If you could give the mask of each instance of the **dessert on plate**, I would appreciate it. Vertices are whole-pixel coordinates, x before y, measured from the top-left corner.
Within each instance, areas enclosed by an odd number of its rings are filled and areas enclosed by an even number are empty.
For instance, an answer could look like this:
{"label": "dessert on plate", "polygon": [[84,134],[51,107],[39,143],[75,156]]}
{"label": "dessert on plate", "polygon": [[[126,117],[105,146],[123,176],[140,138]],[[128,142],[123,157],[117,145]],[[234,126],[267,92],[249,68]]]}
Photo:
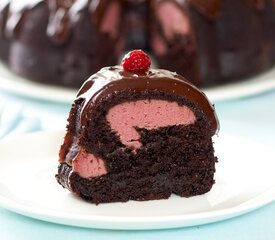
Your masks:
{"label": "dessert on plate", "polygon": [[137,0],[0,0],[0,60],[14,72],[29,79],[40,82],[71,87],[81,87],[82,81],[105,66],[117,65],[122,54],[130,50],[142,49],[153,56],[158,67],[174,71],[184,76],[198,86],[213,86],[255,75],[275,66],[275,0]]}
{"label": "dessert on plate", "polygon": [[142,50],[136,50],[127,54],[123,59],[121,65],[106,67],[91,76],[80,89],[69,114],[67,130],[59,155],[59,165],[56,177],[60,184],[81,198],[93,203],[122,202],[130,200],[145,200],[164,199],[174,194],[184,197],[190,197],[208,192],[214,183],[215,163],[217,159],[214,154],[212,136],[217,133],[219,126],[218,120],[213,106],[202,92],[183,77],[167,70],[151,69],[149,57]]}

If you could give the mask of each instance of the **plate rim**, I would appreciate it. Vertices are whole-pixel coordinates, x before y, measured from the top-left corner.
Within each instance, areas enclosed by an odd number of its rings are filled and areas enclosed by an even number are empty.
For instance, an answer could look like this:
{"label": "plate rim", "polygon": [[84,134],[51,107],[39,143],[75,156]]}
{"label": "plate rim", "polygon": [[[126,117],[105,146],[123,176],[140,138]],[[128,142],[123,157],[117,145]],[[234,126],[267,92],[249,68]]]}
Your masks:
{"label": "plate rim", "polygon": [[[275,201],[275,186],[273,183],[272,186],[266,190],[258,194],[252,198],[235,206],[219,209],[194,213],[181,214],[168,216],[118,216],[114,216],[104,215],[106,216],[92,215],[88,216],[84,214],[67,213],[62,210],[58,212],[54,210],[50,209],[43,210],[43,208],[36,206],[24,205],[12,198],[9,198],[0,192],[0,206],[5,208],[11,211],[28,217],[49,222],[71,226],[100,229],[127,230],[142,230],[165,229],[194,226],[211,223],[232,218],[236,216],[239,216],[262,207]],[[53,130],[51,131],[41,131],[1,140],[0,145],[4,144],[8,144],[16,140],[18,141],[35,136],[48,135],[64,135],[64,130]],[[219,134],[224,136],[237,137],[238,139],[250,141],[262,146],[271,152],[275,151],[268,146],[253,140],[228,134]],[[196,221],[197,223],[192,223],[192,221]],[[73,220],[76,223],[72,223]]]}
{"label": "plate rim", "polygon": [[[275,201],[275,186],[258,195],[253,199],[267,195],[268,197],[259,204],[257,201],[252,203],[244,203],[240,209],[240,205],[228,208],[211,211],[207,211],[202,213],[182,214],[172,216],[138,217],[126,217],[104,216],[89,216],[81,214],[74,215],[74,214],[62,212],[62,217],[53,210],[47,210],[47,213],[43,212],[40,208],[36,207],[24,206],[24,208],[20,207],[22,205],[15,201],[7,198],[0,195],[0,205],[10,211],[34,219],[68,226],[88,228],[115,230],[146,230],[169,229],[196,226],[213,223],[223,220],[227,220],[254,211]],[[193,223],[192,221],[196,221],[198,223]]]}

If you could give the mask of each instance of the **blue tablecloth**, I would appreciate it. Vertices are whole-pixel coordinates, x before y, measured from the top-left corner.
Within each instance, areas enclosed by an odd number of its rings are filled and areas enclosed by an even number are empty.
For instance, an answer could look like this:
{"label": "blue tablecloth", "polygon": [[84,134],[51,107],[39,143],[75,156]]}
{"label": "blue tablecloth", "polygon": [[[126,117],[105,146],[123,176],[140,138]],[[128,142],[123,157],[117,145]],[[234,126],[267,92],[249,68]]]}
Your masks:
{"label": "blue tablecloth", "polygon": [[[72,227],[49,223],[22,216],[4,209],[0,207],[0,239],[9,240],[27,239],[25,240],[50,239],[98,239],[170,239],[209,240],[217,239],[252,240],[254,239],[275,240],[275,202],[266,206],[244,215],[220,222],[205,225],[167,230],[139,231],[117,231],[90,229]],[[217,102],[215,105],[221,124],[221,131],[252,139],[274,148],[275,142],[275,91],[271,91],[251,97],[222,102]],[[14,95],[6,92],[0,91],[0,103],[6,107],[11,106],[17,106],[20,113],[20,121],[17,121],[11,133],[15,135],[30,131],[54,129],[64,129],[66,124],[66,119],[70,108],[70,104],[64,104],[47,102]]]}

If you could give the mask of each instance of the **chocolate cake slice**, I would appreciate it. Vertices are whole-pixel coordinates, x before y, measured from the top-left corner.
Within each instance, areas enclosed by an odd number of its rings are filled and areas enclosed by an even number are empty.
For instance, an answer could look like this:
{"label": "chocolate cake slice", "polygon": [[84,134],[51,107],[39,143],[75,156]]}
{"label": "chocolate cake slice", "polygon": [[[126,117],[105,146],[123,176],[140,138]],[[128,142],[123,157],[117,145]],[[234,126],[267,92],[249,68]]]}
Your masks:
{"label": "chocolate cake slice", "polygon": [[135,50],[127,55],[123,60],[122,66],[106,67],[90,77],[81,88],[73,105],[69,116],[66,136],[60,150],[57,180],[61,185],[80,197],[95,204],[110,202],[134,200],[148,200],[168,198],[173,193],[183,197],[188,197],[206,193],[210,190],[214,182],[215,163],[217,159],[214,154],[212,136],[218,131],[219,125],[214,108],[203,93],[181,76],[166,70],[149,69],[150,59],[140,50]]}

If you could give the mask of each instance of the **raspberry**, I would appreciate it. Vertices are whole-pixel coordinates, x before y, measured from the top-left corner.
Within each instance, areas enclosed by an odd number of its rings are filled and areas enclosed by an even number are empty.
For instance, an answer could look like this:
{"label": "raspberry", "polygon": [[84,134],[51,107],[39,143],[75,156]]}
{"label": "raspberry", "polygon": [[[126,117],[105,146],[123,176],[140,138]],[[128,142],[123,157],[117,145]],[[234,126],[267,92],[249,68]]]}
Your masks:
{"label": "raspberry", "polygon": [[136,74],[144,74],[149,70],[151,63],[149,56],[141,50],[134,50],[126,54],[122,60],[122,65],[124,70],[130,72],[132,72]]}

